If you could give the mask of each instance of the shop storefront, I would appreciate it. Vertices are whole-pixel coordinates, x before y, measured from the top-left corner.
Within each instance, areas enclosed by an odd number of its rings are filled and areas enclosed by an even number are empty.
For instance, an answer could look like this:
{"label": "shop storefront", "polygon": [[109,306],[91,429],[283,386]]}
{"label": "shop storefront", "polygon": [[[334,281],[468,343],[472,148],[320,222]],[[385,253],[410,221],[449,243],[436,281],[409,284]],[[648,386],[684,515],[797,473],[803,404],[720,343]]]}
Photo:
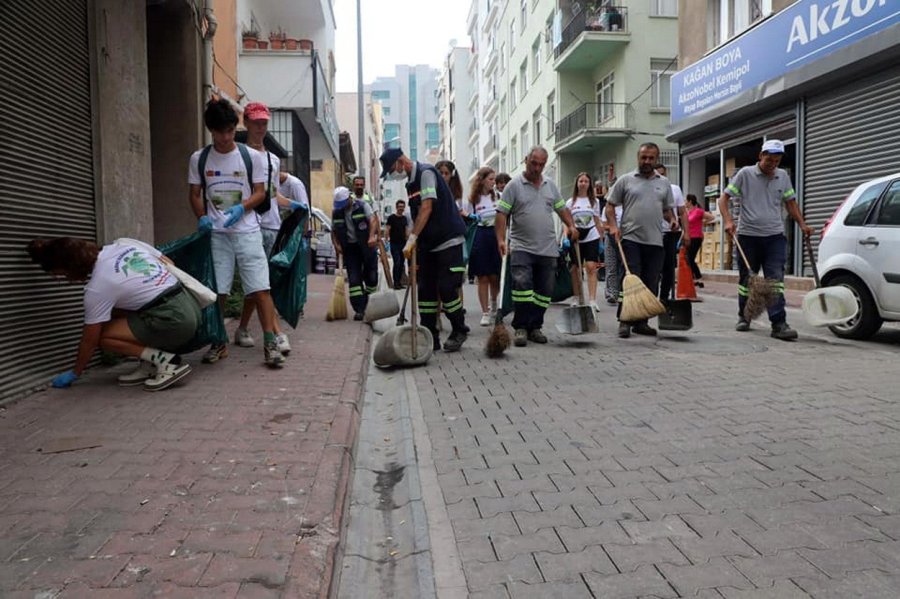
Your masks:
{"label": "shop storefront", "polygon": [[[807,223],[818,230],[857,184],[900,169],[900,66],[900,3],[884,0],[850,0],[840,4],[830,0],[799,0],[676,74],[672,78],[672,118],[668,138],[679,143],[682,171],[681,183],[687,193],[707,198],[709,209],[716,211],[715,201],[738,168],[755,164],[761,145],[767,139],[781,139],[787,145],[782,167],[790,173]],[[730,243],[717,225],[708,234],[702,257],[707,268],[736,269],[737,263]],[[789,242],[788,273],[807,273],[796,229],[785,213]],[[837,15],[838,4],[847,6]]]}

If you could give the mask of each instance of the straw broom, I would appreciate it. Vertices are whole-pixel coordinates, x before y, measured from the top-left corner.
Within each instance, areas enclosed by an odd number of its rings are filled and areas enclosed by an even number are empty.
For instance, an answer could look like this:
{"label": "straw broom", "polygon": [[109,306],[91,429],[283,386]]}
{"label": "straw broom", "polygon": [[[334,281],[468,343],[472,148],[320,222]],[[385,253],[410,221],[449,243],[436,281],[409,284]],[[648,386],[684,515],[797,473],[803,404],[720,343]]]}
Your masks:
{"label": "straw broom", "polygon": [[510,335],[508,330],[503,323],[503,313],[502,306],[506,281],[506,275],[509,259],[508,252],[503,258],[500,279],[500,289],[498,295],[498,306],[496,306],[495,325],[485,344],[485,354],[490,358],[499,358],[510,345]]}
{"label": "straw broom", "polygon": [[744,318],[751,321],[761,316],[774,301],[775,297],[774,285],[776,281],[769,280],[760,276],[753,271],[736,235],[732,236],[744,263],[750,275],[747,285],[748,289],[748,298],[744,310]]}
{"label": "straw broom", "polygon": [[650,291],[637,275],[631,273],[621,244],[621,240],[617,238],[619,251],[626,273],[622,285],[623,296],[620,317],[621,322],[630,322],[646,320],[666,312],[666,308],[654,293]]}
{"label": "straw broom", "polygon": [[347,301],[345,290],[345,274],[343,268],[342,255],[338,255],[338,269],[336,273],[332,295],[326,315],[326,321],[343,320],[348,318]]}

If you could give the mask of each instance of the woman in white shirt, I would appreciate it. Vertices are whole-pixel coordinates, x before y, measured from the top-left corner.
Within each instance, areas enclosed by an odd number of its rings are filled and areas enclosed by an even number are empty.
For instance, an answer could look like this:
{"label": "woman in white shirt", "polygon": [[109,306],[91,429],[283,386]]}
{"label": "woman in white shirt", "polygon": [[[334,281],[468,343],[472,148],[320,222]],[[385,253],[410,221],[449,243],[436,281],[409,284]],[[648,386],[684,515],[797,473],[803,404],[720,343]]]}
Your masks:
{"label": "woman in white shirt", "polygon": [[[594,188],[592,179],[589,174],[582,172],[576,177],[572,197],[566,203],[579,234],[579,249],[582,263],[587,271],[589,303],[595,310],[599,309],[596,300],[598,280],[597,273],[599,266],[599,245],[603,228],[600,219],[601,215],[599,203],[594,195]],[[572,265],[571,270],[573,281],[581,278],[575,253],[574,246],[571,250]],[[566,240],[569,235],[568,227],[564,227],[564,233]]]}
{"label": "woman in white shirt", "polygon": [[477,277],[479,299],[482,310],[481,327],[493,324],[500,284],[501,261],[494,228],[494,221],[496,214],[496,204],[499,199],[494,190],[495,182],[495,171],[488,167],[482,167],[477,172],[471,185],[467,209],[468,214],[477,222],[476,230],[468,265],[470,275]]}
{"label": "woman in white shirt", "polygon": [[31,259],[49,273],[77,283],[87,282],[84,294],[84,327],[74,367],[54,378],[51,385],[58,388],[69,387],[83,372],[98,347],[111,352],[140,358],[141,362],[135,371],[118,377],[121,385],[143,385],[147,391],[157,391],[168,387],[191,372],[191,366],[174,352],[193,338],[201,322],[201,310],[195,299],[168,270],[164,264],[169,260],[156,250],[152,252],[123,240],[101,247],[88,240],[63,237],[52,239],[34,239],[26,247]]}

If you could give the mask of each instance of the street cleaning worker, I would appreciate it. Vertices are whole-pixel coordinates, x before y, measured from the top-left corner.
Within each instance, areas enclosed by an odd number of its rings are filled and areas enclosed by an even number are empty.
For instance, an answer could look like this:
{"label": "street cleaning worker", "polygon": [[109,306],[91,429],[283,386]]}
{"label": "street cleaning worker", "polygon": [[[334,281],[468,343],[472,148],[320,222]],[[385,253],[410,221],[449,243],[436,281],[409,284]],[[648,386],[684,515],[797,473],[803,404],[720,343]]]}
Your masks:
{"label": "street cleaning worker", "polygon": [[[542,329],[545,311],[549,306],[555,284],[556,266],[559,250],[555,233],[554,213],[558,214],[566,227],[571,240],[578,241],[578,231],[566,204],[555,184],[541,175],[548,159],[547,150],[540,146],[534,146],[525,159],[524,173],[513,178],[506,186],[497,207],[495,230],[500,255],[505,257],[507,250],[511,251],[509,267],[511,272],[514,315],[512,325],[515,330],[514,345],[524,347],[529,340],[539,344],[548,343]],[[506,240],[507,222],[512,217],[509,249]]]}
{"label": "street cleaning worker", "polygon": [[463,251],[465,224],[449,187],[433,165],[410,160],[398,147],[384,150],[380,157],[383,178],[394,180],[408,179],[406,186],[413,223],[412,230],[404,247],[404,256],[409,260],[416,251],[418,266],[417,280],[418,302],[422,325],[429,329],[433,337],[435,351],[441,348],[437,327],[439,302],[443,303],[443,309],[453,329],[443,345],[444,351],[451,352],[458,351],[467,338],[467,331],[459,292],[465,267],[463,263]]}
{"label": "street cleaning worker", "polygon": [[354,312],[354,320],[359,321],[363,319],[369,296],[377,291],[378,278],[377,237],[377,220],[371,206],[363,200],[358,198],[351,199],[351,193],[348,188],[341,186],[334,190],[334,201],[332,219],[332,240],[336,253],[343,258],[348,277],[350,302]]}
{"label": "street cleaning worker", "polygon": [[[772,139],[764,142],[756,165],[741,168],[731,179],[719,199],[718,204],[726,232],[730,235],[737,233],[737,239],[747,258],[752,272],[748,270],[743,260],[739,260],[739,319],[735,328],[739,332],[750,331],[750,323],[743,314],[749,294],[748,283],[750,276],[762,268],[765,278],[774,281],[776,301],[768,307],[768,315],[771,325],[771,337],[782,340],[796,340],[798,333],[787,324],[784,293],[784,270],[787,257],[787,243],[782,215],[782,206],[795,221],[807,238],[812,234],[812,228],[806,225],[798,205],[795,191],[786,170],[778,168],[784,154],[784,144],[780,140]],[[741,199],[741,210],[739,225],[735,224],[729,208],[730,198]]]}
{"label": "street cleaning worker", "polygon": [[28,245],[27,250],[32,260],[48,272],[74,283],[87,282],[84,293],[84,325],[74,367],[54,378],[51,385],[58,388],[68,388],[83,372],[97,348],[141,359],[137,370],[117,378],[121,385],[142,385],[147,391],[157,391],[167,388],[190,373],[192,367],[173,352],[193,338],[201,322],[201,310],[195,299],[166,268],[167,259],[158,251],[151,252],[121,240],[101,248],[91,241],[66,237],[51,239],[34,239]]}

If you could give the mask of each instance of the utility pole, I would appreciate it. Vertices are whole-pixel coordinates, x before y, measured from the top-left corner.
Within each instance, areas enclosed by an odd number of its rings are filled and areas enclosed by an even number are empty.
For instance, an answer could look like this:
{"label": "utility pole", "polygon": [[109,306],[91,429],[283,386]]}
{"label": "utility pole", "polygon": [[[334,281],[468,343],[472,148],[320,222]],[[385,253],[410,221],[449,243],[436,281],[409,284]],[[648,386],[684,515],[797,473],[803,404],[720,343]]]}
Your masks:
{"label": "utility pole", "polygon": [[[365,103],[363,93],[362,29],[361,0],[356,0],[357,14],[357,57],[358,79],[357,85],[358,125],[358,154],[357,173],[363,177],[367,176],[365,159],[366,155],[365,138]],[[367,186],[371,183],[367,180]]]}

